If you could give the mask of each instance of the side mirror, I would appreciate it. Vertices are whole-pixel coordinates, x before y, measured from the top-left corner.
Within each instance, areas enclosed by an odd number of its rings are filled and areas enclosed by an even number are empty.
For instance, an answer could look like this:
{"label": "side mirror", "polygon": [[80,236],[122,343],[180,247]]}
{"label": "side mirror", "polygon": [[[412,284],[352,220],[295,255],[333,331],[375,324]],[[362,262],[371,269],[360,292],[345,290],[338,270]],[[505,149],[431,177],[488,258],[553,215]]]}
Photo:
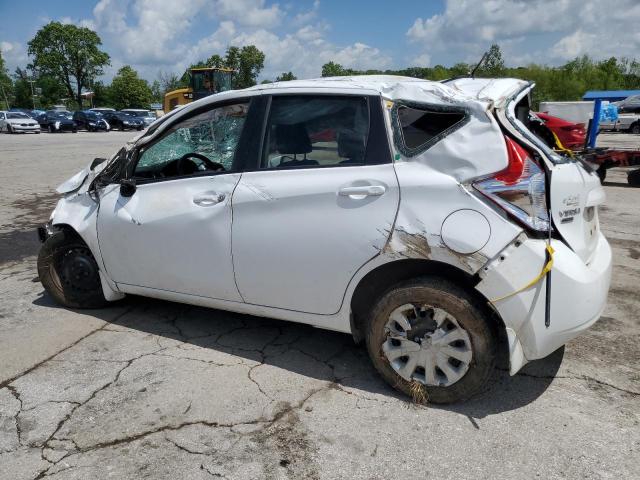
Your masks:
{"label": "side mirror", "polygon": [[120,183],[120,195],[123,197],[129,197],[133,196],[136,191],[136,184],[135,180],[127,179],[122,179]]}

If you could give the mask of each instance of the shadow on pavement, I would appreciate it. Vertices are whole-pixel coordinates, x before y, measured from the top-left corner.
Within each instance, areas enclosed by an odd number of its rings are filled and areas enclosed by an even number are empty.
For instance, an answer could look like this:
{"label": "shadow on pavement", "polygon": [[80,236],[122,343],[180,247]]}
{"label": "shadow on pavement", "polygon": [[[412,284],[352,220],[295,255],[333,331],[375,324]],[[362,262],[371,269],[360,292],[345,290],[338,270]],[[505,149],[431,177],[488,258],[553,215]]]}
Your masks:
{"label": "shadow on pavement", "polygon": [[[377,374],[369,360],[366,347],[355,345],[350,335],[316,328],[301,324],[210,309],[140,297],[130,296],[108,309],[82,310],[83,314],[94,316],[111,324],[175,340],[203,348],[210,349],[269,365],[322,381],[334,382],[340,387],[357,389],[372,394],[403,400],[408,400],[385,383]],[[520,408],[534,401],[544,393],[553,380],[561,364],[565,350],[561,348],[548,357],[528,364],[514,377],[509,376],[505,363],[497,368],[489,390],[461,404],[431,407],[459,413],[468,417],[477,429],[474,419]],[[33,304],[53,308],[61,308],[43,291]],[[293,357],[287,354],[293,351],[311,357],[314,361],[301,361],[301,356]]]}

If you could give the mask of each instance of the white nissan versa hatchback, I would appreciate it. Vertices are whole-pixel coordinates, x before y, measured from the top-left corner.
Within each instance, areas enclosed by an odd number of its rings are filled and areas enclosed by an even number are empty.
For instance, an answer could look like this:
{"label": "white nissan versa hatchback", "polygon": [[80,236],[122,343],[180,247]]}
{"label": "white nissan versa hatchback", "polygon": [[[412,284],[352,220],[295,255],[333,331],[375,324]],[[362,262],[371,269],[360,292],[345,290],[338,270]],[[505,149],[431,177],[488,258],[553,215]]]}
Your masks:
{"label": "white nissan versa hatchback", "polygon": [[74,308],[99,307],[128,293],[297,322],[347,333],[365,341],[374,366],[388,383],[406,393],[420,391],[432,401],[446,403],[467,398],[485,387],[493,367],[499,338],[507,340],[512,375],[528,361],[545,357],[594,323],[604,310],[610,281],[611,250],[599,228],[598,207],[606,199],[597,175],[583,162],[555,154],[527,128],[531,84],[522,80],[462,78],[440,83],[400,77],[374,76],[290,81],[217,94],[192,103],[163,117],[106,162],[98,159],[58,188],[63,196],[40,234],[43,244],[38,261],[38,273],[46,290],[61,304]]}

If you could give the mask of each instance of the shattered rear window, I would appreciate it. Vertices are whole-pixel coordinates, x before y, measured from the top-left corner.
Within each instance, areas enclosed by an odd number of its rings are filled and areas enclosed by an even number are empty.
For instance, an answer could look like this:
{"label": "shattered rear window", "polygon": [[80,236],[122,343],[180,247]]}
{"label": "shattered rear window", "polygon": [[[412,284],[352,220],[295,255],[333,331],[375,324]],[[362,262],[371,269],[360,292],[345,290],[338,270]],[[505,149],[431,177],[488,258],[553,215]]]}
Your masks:
{"label": "shattered rear window", "polygon": [[425,151],[434,144],[464,124],[468,117],[467,111],[462,107],[446,107],[433,105],[429,106],[415,104],[399,103],[394,106],[392,113],[394,128],[394,139],[396,146],[404,155],[409,157],[417,155]]}

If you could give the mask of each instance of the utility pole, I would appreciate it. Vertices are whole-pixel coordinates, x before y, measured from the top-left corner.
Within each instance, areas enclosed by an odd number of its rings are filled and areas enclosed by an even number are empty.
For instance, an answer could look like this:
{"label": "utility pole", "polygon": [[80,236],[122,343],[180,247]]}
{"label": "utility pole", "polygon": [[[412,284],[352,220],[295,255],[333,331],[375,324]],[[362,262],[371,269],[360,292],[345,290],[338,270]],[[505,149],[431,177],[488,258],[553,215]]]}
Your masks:
{"label": "utility pole", "polygon": [[33,85],[33,83],[36,81],[32,79],[31,80],[27,80],[30,84],[31,88],[32,96],[33,109],[35,110],[36,109],[35,100],[35,95]]}

